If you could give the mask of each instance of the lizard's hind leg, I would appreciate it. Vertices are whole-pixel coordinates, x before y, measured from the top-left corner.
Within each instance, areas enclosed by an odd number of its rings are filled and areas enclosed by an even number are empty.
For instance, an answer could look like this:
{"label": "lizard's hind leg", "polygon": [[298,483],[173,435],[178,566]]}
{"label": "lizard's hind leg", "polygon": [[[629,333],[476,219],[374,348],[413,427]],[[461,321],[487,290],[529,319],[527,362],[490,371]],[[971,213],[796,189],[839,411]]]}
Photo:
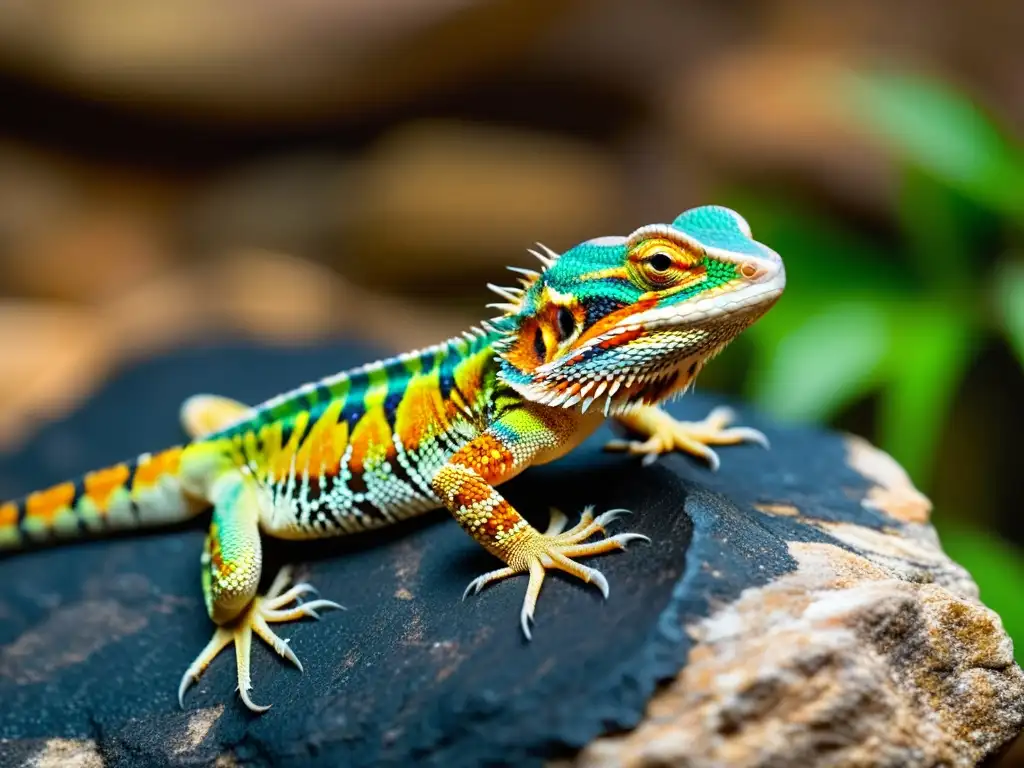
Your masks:
{"label": "lizard's hind leg", "polygon": [[318,599],[303,603],[298,599],[315,591],[312,586],[302,583],[286,589],[290,581],[290,569],[282,569],[265,597],[255,596],[261,573],[262,558],[259,525],[259,489],[251,479],[236,471],[228,471],[213,485],[214,511],[202,559],[202,581],[204,597],[209,615],[218,626],[210,641],[184,674],[179,685],[179,703],[183,705],[184,693],[224,648],[234,643],[239,694],[246,706],[257,713],[269,708],[255,704],[250,697],[251,685],[250,661],[252,637],[254,633],[266,642],[280,655],[302,669],[301,664],[286,642],[270,628],[269,624],[291,621],[307,616],[318,618],[317,610],[342,607],[330,601]]}

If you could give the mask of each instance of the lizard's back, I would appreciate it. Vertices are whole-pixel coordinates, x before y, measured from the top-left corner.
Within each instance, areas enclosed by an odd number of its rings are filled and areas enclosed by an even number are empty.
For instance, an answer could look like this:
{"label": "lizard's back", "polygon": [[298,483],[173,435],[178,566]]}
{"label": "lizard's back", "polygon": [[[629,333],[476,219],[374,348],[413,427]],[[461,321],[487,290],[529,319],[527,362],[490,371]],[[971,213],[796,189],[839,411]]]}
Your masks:
{"label": "lizard's back", "polygon": [[489,336],[471,334],[416,352],[400,355],[312,383],[274,398],[252,409],[235,423],[200,440],[198,444],[217,445],[254,476],[266,494],[271,511],[262,528],[281,538],[310,538],[342,534],[379,527],[442,506],[429,481],[448,458],[485,429],[495,404],[496,370]]}
{"label": "lizard's back", "polygon": [[441,506],[429,480],[446,459],[485,429],[498,387],[490,334],[472,333],[425,349],[390,358],[306,384],[251,408],[229,426],[182,445],[150,453],[0,505],[0,549],[18,549],[30,543],[163,525],[187,519],[207,508],[209,481],[229,463],[255,478],[270,513],[261,520],[264,532],[283,538],[316,538],[377,528]]}

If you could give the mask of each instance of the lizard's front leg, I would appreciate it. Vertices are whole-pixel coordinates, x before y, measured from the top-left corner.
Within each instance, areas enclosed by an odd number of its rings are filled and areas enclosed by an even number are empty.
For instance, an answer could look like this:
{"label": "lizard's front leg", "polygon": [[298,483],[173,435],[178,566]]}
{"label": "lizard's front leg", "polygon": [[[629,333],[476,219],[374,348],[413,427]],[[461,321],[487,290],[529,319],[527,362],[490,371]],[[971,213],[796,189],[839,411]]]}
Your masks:
{"label": "lizard's front leg", "polygon": [[269,644],[276,652],[302,669],[301,664],[286,642],[270,628],[269,624],[291,621],[307,616],[316,618],[318,609],[342,607],[330,601],[318,599],[298,604],[299,598],[315,591],[312,586],[302,583],[286,589],[290,581],[290,568],[282,569],[265,597],[255,596],[261,574],[262,557],[259,524],[259,489],[253,479],[234,468],[223,472],[212,485],[213,514],[202,557],[202,585],[206,606],[211,619],[218,625],[209,643],[184,673],[179,686],[179,703],[183,705],[184,693],[223,649],[234,643],[239,694],[246,706],[257,713],[270,708],[255,704],[250,697],[251,683],[250,666],[251,644],[253,632]]}
{"label": "lizard's front leg", "polygon": [[684,451],[706,460],[713,471],[717,470],[720,464],[719,455],[709,446],[737,444],[743,442],[753,442],[768,448],[769,444],[766,436],[758,430],[747,427],[728,427],[736,419],[733,410],[726,407],[716,407],[704,420],[697,422],[678,421],[669,414],[655,406],[639,406],[616,417],[619,422],[628,429],[643,436],[643,440],[611,440],[604,447],[608,450],[627,451],[634,454],[644,454],[644,465],[653,462],[659,455],[676,450]]}
{"label": "lizard's front leg", "polygon": [[529,573],[529,580],[521,613],[521,627],[528,640],[531,636],[530,624],[547,568],[556,568],[597,586],[607,598],[608,583],[600,571],[578,563],[573,559],[621,549],[631,540],[649,540],[640,534],[624,533],[586,544],[590,537],[605,531],[604,526],[626,511],[612,510],[594,518],[589,508],[584,511],[579,524],[562,533],[565,517],[554,511],[547,531],[542,533],[531,526],[493,487],[527,467],[538,453],[557,444],[560,436],[540,419],[518,409],[459,450],[436,474],[432,482],[433,489],[464,530],[489,551],[506,563],[506,567],[483,574],[469,584],[464,595],[477,592],[488,584],[521,573]]}

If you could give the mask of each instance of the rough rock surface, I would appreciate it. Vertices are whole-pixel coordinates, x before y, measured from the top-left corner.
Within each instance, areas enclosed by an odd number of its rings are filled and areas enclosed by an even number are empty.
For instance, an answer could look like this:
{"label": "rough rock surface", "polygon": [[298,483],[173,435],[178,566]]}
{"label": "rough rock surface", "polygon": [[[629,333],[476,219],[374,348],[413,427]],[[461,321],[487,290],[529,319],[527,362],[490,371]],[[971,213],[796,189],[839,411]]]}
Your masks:
{"label": "rough rock surface", "polygon": [[[298,562],[324,594],[346,603],[349,611],[283,629],[308,671],[300,676],[259,647],[254,653],[255,699],[275,706],[261,718],[249,715],[238,703],[230,658],[219,659],[178,710],[174,693],[180,673],[209,637],[196,571],[204,521],[170,531],[13,555],[0,563],[0,764],[41,766],[216,765],[446,765],[577,763],[583,765],[972,765],[1000,749],[1024,724],[1024,679],[997,616],[982,605],[969,575],[944,556],[927,521],[928,504],[891,459],[859,440],[814,430],[779,427],[745,414],[772,437],[773,449],[728,448],[717,475],[683,456],[671,456],[644,470],[631,458],[601,453],[602,431],[566,460],[528,473],[508,486],[508,495],[538,524],[551,504],[574,513],[587,502],[636,510],[627,527],[651,535],[653,544],[597,560],[613,587],[607,603],[586,587],[555,577],[544,587],[533,643],[523,642],[516,625],[523,583],[505,582],[462,604],[458,598],[466,581],[492,564],[442,512],[374,536],[269,548],[268,572],[282,562]],[[23,452],[0,462],[0,496],[10,496],[141,450],[180,440],[174,417],[178,400],[197,390],[214,391],[251,400],[366,357],[352,347],[293,350],[236,347],[185,351],[126,370],[73,416],[45,428]],[[675,412],[696,417],[713,403],[699,396],[681,401]]]}

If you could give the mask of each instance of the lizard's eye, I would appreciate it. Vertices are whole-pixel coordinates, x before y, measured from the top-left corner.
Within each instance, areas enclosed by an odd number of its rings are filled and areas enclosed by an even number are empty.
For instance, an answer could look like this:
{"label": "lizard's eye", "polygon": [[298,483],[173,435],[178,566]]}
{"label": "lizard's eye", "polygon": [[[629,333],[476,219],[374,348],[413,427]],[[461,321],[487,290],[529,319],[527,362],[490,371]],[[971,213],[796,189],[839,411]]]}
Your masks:
{"label": "lizard's eye", "polygon": [[685,273],[685,267],[681,267],[669,253],[664,251],[655,251],[650,256],[646,256],[640,263],[641,274],[647,283],[656,289],[670,287],[678,282]]}
{"label": "lizard's eye", "polygon": [[572,335],[576,328],[576,320],[571,310],[564,306],[560,306],[557,315],[557,321],[560,337],[563,341]]}
{"label": "lizard's eye", "polygon": [[643,241],[634,246],[629,256],[631,276],[640,287],[649,290],[665,290],[679,285],[692,277],[692,273],[699,263],[700,258],[696,250],[661,237],[655,237]]}
{"label": "lizard's eye", "polygon": [[666,272],[673,266],[673,260],[667,253],[659,251],[655,253],[650,257],[648,262],[652,270],[661,273]]}

